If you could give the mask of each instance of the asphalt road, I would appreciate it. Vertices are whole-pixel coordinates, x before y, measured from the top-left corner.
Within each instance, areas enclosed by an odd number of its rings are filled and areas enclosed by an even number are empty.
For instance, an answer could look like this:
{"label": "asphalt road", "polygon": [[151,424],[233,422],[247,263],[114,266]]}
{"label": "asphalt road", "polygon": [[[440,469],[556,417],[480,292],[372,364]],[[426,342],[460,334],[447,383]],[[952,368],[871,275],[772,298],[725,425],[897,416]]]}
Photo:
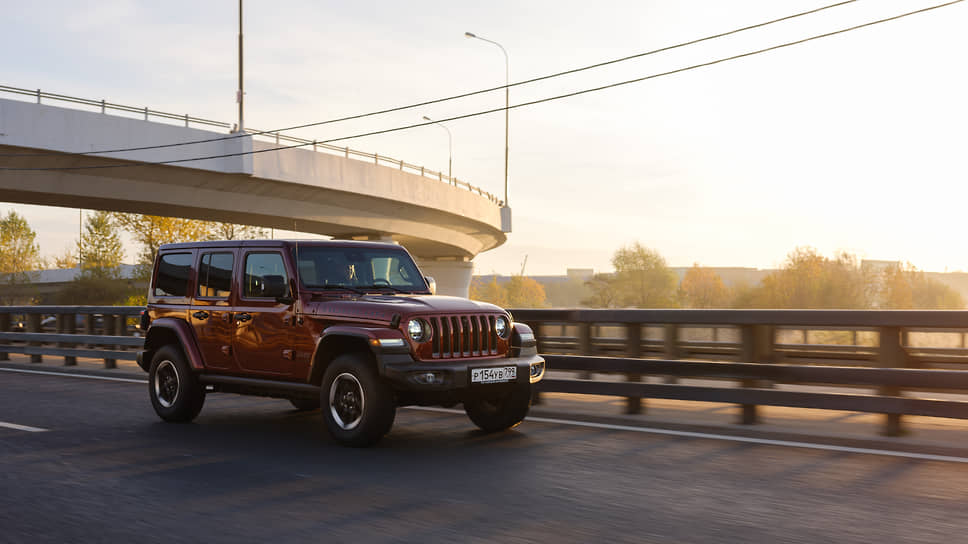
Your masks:
{"label": "asphalt road", "polygon": [[393,431],[377,447],[363,450],[339,447],[326,436],[319,413],[296,413],[286,401],[211,394],[195,424],[161,423],[149,406],[146,384],[0,372],[0,542],[765,542],[964,542],[968,537],[964,506],[968,501],[968,464],[661,435],[533,421],[500,435],[480,435],[462,414],[400,409]]}

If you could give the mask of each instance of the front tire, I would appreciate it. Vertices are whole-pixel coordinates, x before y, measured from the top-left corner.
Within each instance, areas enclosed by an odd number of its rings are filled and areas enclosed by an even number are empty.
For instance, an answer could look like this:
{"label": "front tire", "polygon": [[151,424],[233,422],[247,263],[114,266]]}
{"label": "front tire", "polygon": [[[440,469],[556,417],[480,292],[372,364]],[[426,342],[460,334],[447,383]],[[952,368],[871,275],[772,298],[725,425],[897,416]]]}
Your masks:
{"label": "front tire", "polygon": [[198,415],[202,408],[206,395],[204,386],[200,384],[190,368],[181,350],[177,346],[165,345],[154,354],[149,370],[149,395],[153,408],[161,419],[170,422],[190,422]]}
{"label": "front tire", "polygon": [[380,378],[372,364],[365,355],[353,353],[339,356],[328,365],[322,381],[320,398],[323,416],[330,434],[340,444],[353,447],[363,447],[371,445],[380,440],[392,427],[396,409],[391,388]]}
{"label": "front tire", "polygon": [[520,424],[526,416],[530,408],[531,400],[530,386],[516,386],[511,391],[499,396],[478,398],[465,401],[464,406],[466,413],[473,423],[482,430],[489,433],[501,431],[514,427]]}

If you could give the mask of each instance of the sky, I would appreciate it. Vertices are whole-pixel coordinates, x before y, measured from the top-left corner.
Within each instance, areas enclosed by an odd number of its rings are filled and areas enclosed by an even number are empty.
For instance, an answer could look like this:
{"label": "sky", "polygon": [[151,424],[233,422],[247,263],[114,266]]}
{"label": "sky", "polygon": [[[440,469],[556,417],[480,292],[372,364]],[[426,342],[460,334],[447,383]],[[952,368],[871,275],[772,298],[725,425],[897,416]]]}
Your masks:
{"label": "sky", "polygon": [[[505,245],[475,257],[475,273],[518,273],[527,257],[526,275],[564,274],[568,267],[610,271],[613,252],[636,241],[661,253],[670,265],[776,267],[797,246],[810,246],[829,256],[842,249],[868,259],[908,261],[928,271],[968,270],[963,209],[968,203],[968,73],[968,4],[960,4],[809,43],[598,92],[510,111],[509,196],[514,226]],[[246,127],[267,130],[404,105],[501,85],[505,78],[504,56],[495,45],[464,37],[466,30],[501,43],[508,52],[512,82],[628,56],[834,3],[830,0],[694,0],[574,2],[570,1],[410,2],[248,1],[244,6]],[[236,118],[238,4],[235,0],[102,1],[91,3],[49,1],[6,5],[0,25],[0,50],[5,50],[0,84],[234,122]],[[820,13],[680,49],[511,89],[510,102],[514,104],[655,74],[812,36],[937,4],[944,0],[860,0]],[[504,115],[500,113],[446,123],[453,135],[454,176],[498,195],[504,192]],[[353,122],[297,131],[293,135],[322,140],[419,122],[424,115],[437,119],[504,106],[503,91]],[[342,142],[349,147],[447,171],[447,134],[439,127],[432,126]],[[0,203],[0,213],[16,210],[27,218],[45,255],[61,254],[77,237],[79,210]],[[129,242],[128,261],[137,254]]]}

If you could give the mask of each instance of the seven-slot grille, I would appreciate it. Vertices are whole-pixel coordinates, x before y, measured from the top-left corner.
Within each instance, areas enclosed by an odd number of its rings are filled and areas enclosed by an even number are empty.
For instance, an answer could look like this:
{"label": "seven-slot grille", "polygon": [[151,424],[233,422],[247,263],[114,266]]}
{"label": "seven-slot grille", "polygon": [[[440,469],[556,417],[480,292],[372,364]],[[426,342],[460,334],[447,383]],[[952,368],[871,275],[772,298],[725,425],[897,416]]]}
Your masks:
{"label": "seven-slot grille", "polygon": [[434,316],[426,318],[432,329],[432,358],[459,358],[491,356],[498,354],[497,345],[498,337],[494,326],[496,315],[454,315],[450,316]]}

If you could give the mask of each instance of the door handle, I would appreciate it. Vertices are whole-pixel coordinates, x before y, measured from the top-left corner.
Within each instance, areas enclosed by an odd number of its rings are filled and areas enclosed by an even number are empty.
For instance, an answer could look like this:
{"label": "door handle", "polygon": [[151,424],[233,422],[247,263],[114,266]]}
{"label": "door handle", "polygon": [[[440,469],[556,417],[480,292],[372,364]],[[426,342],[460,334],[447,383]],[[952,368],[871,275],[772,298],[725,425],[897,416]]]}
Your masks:
{"label": "door handle", "polygon": [[245,322],[249,321],[253,318],[250,314],[246,313],[240,313],[235,316],[236,320],[240,322]]}
{"label": "door handle", "polygon": [[208,312],[204,311],[197,311],[192,314],[192,316],[197,319],[202,320],[203,320],[208,318],[210,314]]}

